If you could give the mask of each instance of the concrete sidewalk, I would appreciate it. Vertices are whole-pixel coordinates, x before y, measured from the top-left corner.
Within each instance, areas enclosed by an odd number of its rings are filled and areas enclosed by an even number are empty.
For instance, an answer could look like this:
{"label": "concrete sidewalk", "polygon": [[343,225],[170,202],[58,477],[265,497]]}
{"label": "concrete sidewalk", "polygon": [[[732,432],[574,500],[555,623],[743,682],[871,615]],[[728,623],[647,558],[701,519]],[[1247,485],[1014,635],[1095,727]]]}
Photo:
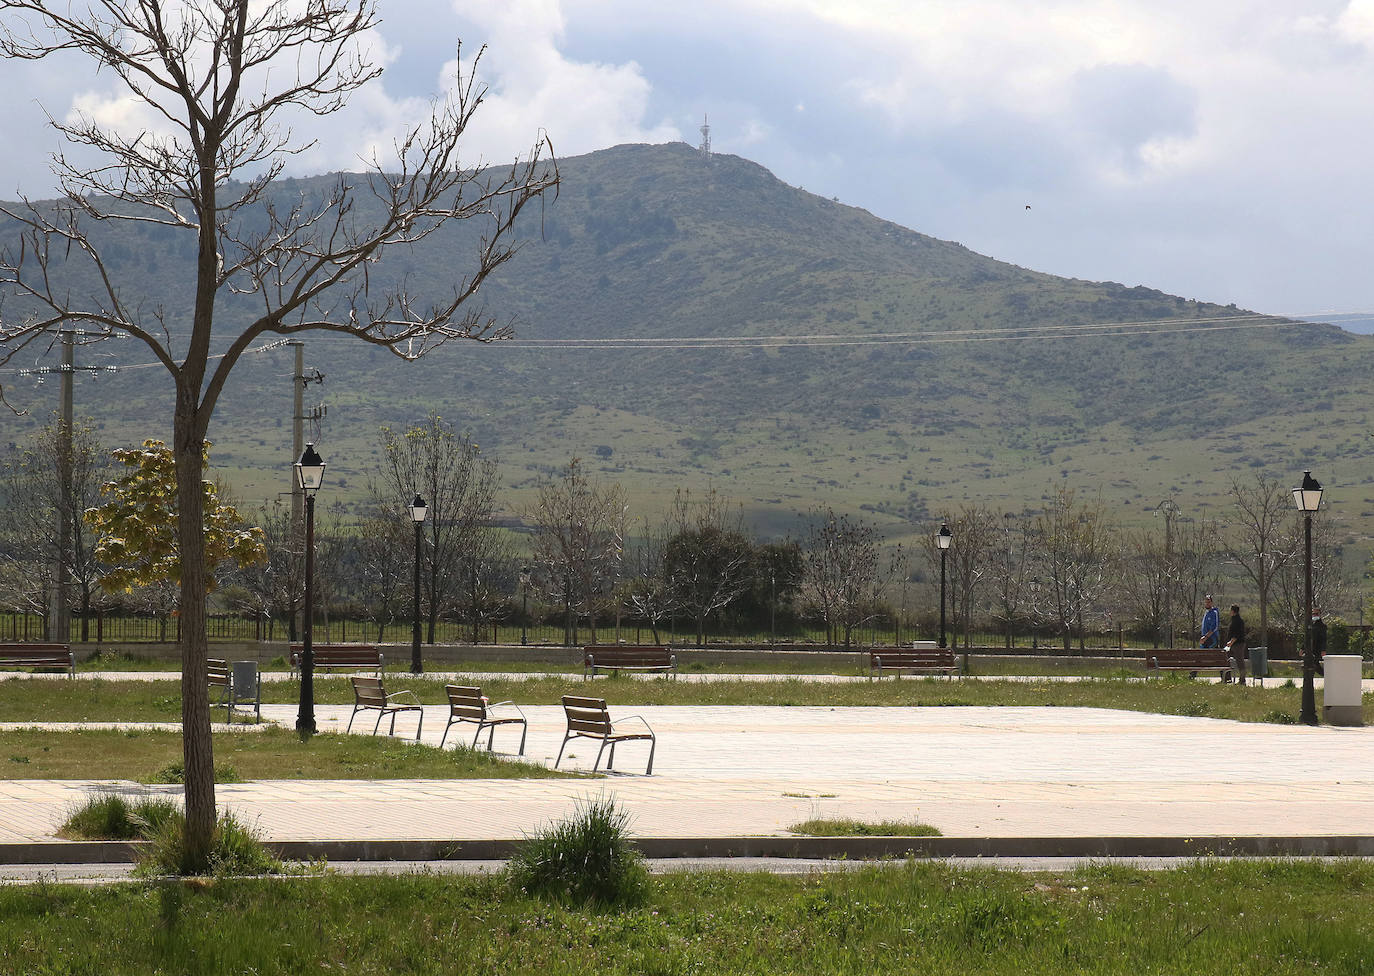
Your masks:
{"label": "concrete sidewalk", "polygon": [[[415,841],[457,843],[519,838],[554,820],[568,817],[585,798],[610,795],[630,814],[632,833],[643,839],[785,837],[791,824],[815,817],[916,820],[936,826],[947,838],[1364,838],[1374,838],[1374,729],[1282,726],[1096,709],[1012,707],[853,707],[662,706],[615,710],[643,714],[659,736],[653,777],[642,776],[648,744],[630,742],[618,749],[616,773],[602,780],[363,781],[283,781],[220,785],[217,800],[271,841]],[[176,793],[176,789],[133,784],[0,780],[0,845],[53,846],[58,825],[95,788]],[[525,707],[530,722],[526,759],[551,765],[565,730],[561,707]],[[589,771],[595,752],[592,742],[570,743],[563,767]],[[448,709],[432,705],[425,710],[423,741],[437,744]],[[341,730],[351,708],[325,705],[316,710],[321,731]],[[263,706],[264,717],[288,726],[294,724],[295,706]],[[513,751],[518,735],[506,728],[497,732],[497,750]],[[397,733],[413,735],[414,718],[401,717]]]}

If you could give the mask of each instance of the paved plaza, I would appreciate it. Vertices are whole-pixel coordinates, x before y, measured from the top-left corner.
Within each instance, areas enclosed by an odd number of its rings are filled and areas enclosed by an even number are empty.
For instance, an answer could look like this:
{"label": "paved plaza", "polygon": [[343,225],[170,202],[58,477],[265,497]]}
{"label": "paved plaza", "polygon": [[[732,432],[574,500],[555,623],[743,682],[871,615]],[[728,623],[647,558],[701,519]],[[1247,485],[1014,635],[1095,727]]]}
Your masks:
{"label": "paved plaza", "polygon": [[[1374,837],[1374,729],[1285,726],[1085,708],[663,706],[613,709],[613,715],[641,713],[659,735],[653,776],[644,776],[647,743],[626,743],[617,752],[615,773],[600,780],[360,781],[285,781],[219,785],[218,801],[258,829],[265,840],[468,840],[518,838],[570,813],[588,797],[612,796],[630,813],[632,833],[643,838],[781,836],[798,821],[819,817],[916,820],[936,826],[948,837]],[[56,827],[92,789],[175,791],[133,784],[0,780],[0,845],[53,844]],[[530,723],[526,759],[552,765],[565,729],[558,706],[525,706]],[[597,749],[588,740],[574,740],[562,766],[589,771]],[[448,709],[436,705],[425,708],[423,741],[438,744]],[[351,707],[323,705],[316,710],[321,730],[342,730]],[[295,706],[268,705],[263,718],[293,726]],[[514,752],[516,732],[497,730],[496,751]],[[414,735],[414,718],[402,716],[396,733]]]}

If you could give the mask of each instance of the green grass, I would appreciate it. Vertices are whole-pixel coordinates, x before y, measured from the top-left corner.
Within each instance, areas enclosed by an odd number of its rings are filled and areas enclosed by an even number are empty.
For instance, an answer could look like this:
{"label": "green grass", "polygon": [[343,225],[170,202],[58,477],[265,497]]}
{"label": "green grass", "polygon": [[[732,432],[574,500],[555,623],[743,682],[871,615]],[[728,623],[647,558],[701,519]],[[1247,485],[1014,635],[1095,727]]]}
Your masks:
{"label": "green grass", "polygon": [[[563,773],[532,763],[504,759],[464,747],[444,750],[399,739],[359,735],[319,734],[304,743],[291,730],[268,728],[260,731],[216,734],[214,739],[217,779],[222,782],[280,779],[399,779],[576,778],[576,774]],[[142,730],[95,730],[55,731],[23,729],[0,732],[0,779],[120,779],[151,783],[176,782],[183,754],[180,733]]]}
{"label": "green grass", "polygon": [[429,875],[135,882],[93,888],[49,883],[0,887],[0,972],[42,974],[252,973],[267,976],[315,972],[445,974],[460,972],[652,974],[958,974],[962,976],[1022,976],[1033,973],[1223,976],[1357,976],[1374,968],[1374,867],[1366,862],[1201,862],[1162,873],[1099,865],[1065,873],[1027,875],[922,862],[800,877],[726,873],[688,873],[654,877],[642,902],[613,911],[552,903],[508,891],[502,878]]}
{"label": "green grass", "polygon": [[[1179,675],[1148,681],[1107,678],[1079,682],[1035,681],[970,681],[939,678],[886,678],[874,682],[824,683],[801,681],[731,681],[700,683],[612,676],[585,683],[579,674],[523,679],[478,678],[477,682],[493,700],[512,700],[522,704],[556,704],[564,694],[595,694],[621,706],[650,705],[939,706],[943,705],[1096,707],[1263,722],[1282,722],[1299,712],[1299,691],[1271,681],[1265,688],[1193,681]],[[85,679],[75,681],[0,681],[0,718],[9,722],[85,721],[180,722],[179,682]],[[387,679],[387,691],[413,689],[423,703],[439,705],[446,701],[442,679],[399,675]],[[346,677],[318,677],[314,688],[318,703],[352,704],[352,691]],[[295,703],[299,685],[289,681],[263,683],[265,702]],[[1365,695],[1365,723],[1374,725],[1374,695]]]}
{"label": "green grass", "polygon": [[833,837],[866,836],[942,836],[942,832],[932,825],[910,821],[892,821],[870,822],[846,818],[832,819],[812,819],[794,825],[788,828],[791,832],[810,836]]}

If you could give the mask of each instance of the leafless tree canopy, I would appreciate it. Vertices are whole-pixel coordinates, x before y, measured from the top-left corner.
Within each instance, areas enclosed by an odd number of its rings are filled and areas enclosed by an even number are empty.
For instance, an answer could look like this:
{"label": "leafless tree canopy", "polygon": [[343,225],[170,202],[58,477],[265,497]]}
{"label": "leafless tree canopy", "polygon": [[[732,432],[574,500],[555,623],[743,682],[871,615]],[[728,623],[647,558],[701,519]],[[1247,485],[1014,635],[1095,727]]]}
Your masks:
{"label": "leafless tree canopy", "polygon": [[1229,490],[1232,500],[1230,532],[1232,544],[1231,557],[1254,585],[1259,599],[1259,633],[1263,643],[1268,645],[1268,613],[1272,587],[1278,574],[1299,549],[1300,543],[1294,529],[1294,509],[1287,489],[1274,479],[1259,473],[1251,480],[1233,479]]}
{"label": "leafless tree canopy", "polygon": [[[62,5],[38,0],[0,0],[0,56],[23,59],[49,58],[117,80],[115,90],[135,111],[135,122],[117,128],[92,115],[53,114],[52,123],[76,151],[53,160],[64,198],[52,205],[29,202],[0,209],[24,228],[19,240],[0,250],[0,288],[25,317],[0,322],[0,362],[6,362],[57,325],[81,328],[87,343],[120,334],[136,337],[167,370],[176,388],[172,448],[176,459],[179,546],[184,568],[181,601],[182,694],[188,849],[194,860],[206,855],[215,815],[206,671],[205,592],[200,489],[204,441],[215,405],[238,358],[261,336],[319,330],[346,334],[412,359],[450,338],[489,339],[504,334],[487,312],[471,301],[484,281],[515,254],[514,225],[523,208],[558,183],[546,139],[536,143],[527,157],[497,172],[459,158],[460,141],[486,93],[470,71],[459,75],[452,100],[434,105],[430,118],[396,140],[394,163],[366,159],[362,175],[341,175],[323,192],[290,191],[273,183],[290,157],[309,148],[288,127],[294,114],[330,115],[381,71],[367,56],[365,33],[378,22],[375,0],[84,0]],[[104,259],[91,225],[152,223],[194,239],[195,270],[184,292],[159,300],[126,292]],[[475,253],[457,256],[452,292],[438,299],[410,295],[377,274],[384,251],[421,244],[454,220],[477,225]],[[230,297],[256,310],[248,319],[216,328],[216,304]]]}

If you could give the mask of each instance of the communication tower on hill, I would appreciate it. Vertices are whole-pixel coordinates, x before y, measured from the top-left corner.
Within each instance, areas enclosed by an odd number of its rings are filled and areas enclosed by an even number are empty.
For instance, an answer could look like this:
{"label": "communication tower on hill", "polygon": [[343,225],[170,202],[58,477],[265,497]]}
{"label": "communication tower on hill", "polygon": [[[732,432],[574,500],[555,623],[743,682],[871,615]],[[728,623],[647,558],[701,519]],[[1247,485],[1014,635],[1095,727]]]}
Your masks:
{"label": "communication tower on hill", "polygon": [[708,160],[711,156],[711,148],[710,127],[706,116],[704,115],[702,124],[700,128],[701,139],[699,150]]}

